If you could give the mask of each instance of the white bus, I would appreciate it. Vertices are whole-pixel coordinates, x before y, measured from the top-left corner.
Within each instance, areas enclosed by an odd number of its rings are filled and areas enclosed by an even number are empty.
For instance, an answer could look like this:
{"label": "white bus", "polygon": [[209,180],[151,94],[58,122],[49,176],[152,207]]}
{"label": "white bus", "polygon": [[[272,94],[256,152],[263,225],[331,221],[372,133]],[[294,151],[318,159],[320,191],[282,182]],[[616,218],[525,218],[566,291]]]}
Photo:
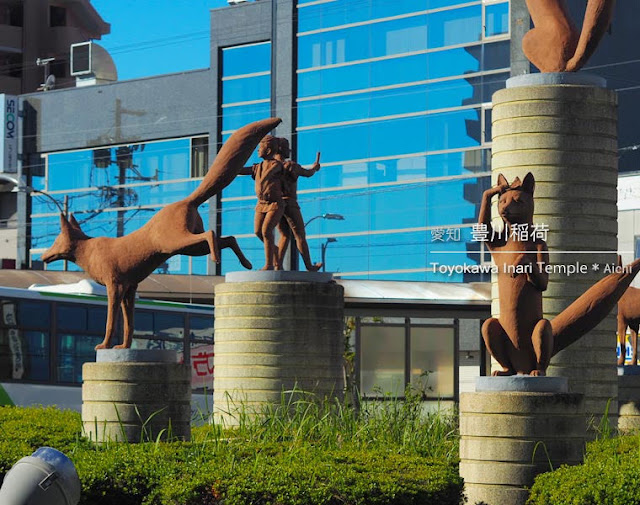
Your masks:
{"label": "white bus", "polygon": [[[0,288],[0,405],[51,405],[81,411],[82,364],[95,360],[94,347],[103,340],[107,309],[107,297],[102,295],[57,293],[31,289]],[[181,360],[191,363],[194,410],[204,411],[211,406],[213,381],[213,338],[214,310],[212,306],[145,300],[136,300],[133,348],[164,349],[176,349]]]}

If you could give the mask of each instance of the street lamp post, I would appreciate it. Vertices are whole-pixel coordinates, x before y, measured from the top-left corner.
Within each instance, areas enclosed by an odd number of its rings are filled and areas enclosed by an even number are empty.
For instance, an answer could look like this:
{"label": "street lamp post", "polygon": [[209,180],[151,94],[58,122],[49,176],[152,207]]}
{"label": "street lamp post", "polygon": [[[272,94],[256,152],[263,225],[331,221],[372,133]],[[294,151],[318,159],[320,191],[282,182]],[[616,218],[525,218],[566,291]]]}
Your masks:
{"label": "street lamp post", "polygon": [[313,217],[306,222],[304,226],[306,228],[308,224],[315,220],[320,218],[324,219],[335,220],[343,220],[345,219],[343,215],[330,213],[323,213],[325,214],[318,215]]}
{"label": "street lamp post", "polygon": [[329,244],[332,243],[337,242],[337,239],[333,237],[329,237],[322,245],[321,247],[321,251],[322,271],[325,272],[326,270],[326,251],[328,247]]}
{"label": "street lamp post", "polygon": [[[21,187],[18,180],[10,176],[4,174],[0,174],[0,192],[23,192],[29,194],[40,194],[52,201],[56,206],[60,212],[62,214],[67,217],[68,210],[62,207],[58,201],[46,192],[39,190],[27,185]],[[65,196],[65,202],[68,200]],[[8,188],[10,189],[3,189]]]}
{"label": "street lamp post", "polygon": [[[18,179],[5,174],[0,174],[0,193],[5,192],[12,192],[23,193],[28,195],[35,194],[41,195],[47,198],[54,203],[62,215],[66,218],[68,218],[68,196],[65,195],[63,207],[60,202],[54,198],[47,192],[39,190],[27,185],[21,185]],[[25,251],[26,265],[30,264],[29,257],[29,246],[27,246]],[[29,227],[31,223],[31,216],[26,216],[26,226]],[[65,259],[63,269],[65,272],[68,268],[68,263]],[[30,237],[30,230],[26,229],[27,236]],[[27,244],[31,243],[29,237],[27,240]]]}

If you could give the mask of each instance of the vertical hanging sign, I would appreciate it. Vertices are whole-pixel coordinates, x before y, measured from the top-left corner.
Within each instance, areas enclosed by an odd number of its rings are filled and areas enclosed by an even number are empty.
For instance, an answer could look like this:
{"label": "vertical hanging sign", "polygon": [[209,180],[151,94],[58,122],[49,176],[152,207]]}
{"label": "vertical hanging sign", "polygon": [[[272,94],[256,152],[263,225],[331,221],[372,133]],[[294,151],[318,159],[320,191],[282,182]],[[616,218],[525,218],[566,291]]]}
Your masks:
{"label": "vertical hanging sign", "polygon": [[17,96],[5,94],[0,94],[0,112],[2,119],[2,141],[0,144],[0,172],[11,173],[17,173],[17,164],[18,144],[17,140],[18,132],[18,101]]}

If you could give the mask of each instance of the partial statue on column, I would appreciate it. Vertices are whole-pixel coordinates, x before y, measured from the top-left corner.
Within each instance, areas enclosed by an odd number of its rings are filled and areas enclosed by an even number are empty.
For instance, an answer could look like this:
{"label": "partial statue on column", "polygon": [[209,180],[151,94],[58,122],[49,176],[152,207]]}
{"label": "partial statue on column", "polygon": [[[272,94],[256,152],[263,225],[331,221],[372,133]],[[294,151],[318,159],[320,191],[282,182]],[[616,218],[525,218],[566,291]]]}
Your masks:
{"label": "partial statue on column", "polygon": [[531,16],[534,26],[523,38],[523,50],[527,58],[542,72],[574,72],[582,68],[593,53],[609,26],[613,15],[615,0],[588,0],[581,32],[578,31],[568,15],[565,0],[526,0],[527,6]]}
{"label": "partial statue on column", "polygon": [[135,297],[138,284],[169,258],[177,254],[200,256],[210,254],[213,261],[220,262],[220,249],[231,248],[245,268],[253,267],[241,251],[234,237],[217,237],[212,230],[206,231],[197,208],[231,183],[239,173],[260,140],[282,121],[278,118],[272,118],[250,124],[236,131],[221,148],[203,181],[188,197],[163,208],[142,227],[128,235],[116,238],[100,237],[92,238],[84,234],[74,216],[67,219],[61,214],[61,231],[54,243],[41,257],[45,264],[60,259],[76,262],[93,280],[107,287],[108,309],[104,341],[96,349],[109,348],[114,335],[117,310],[122,309],[124,325],[123,343],[117,348],[130,348],[135,327],[133,321]]}
{"label": "partial statue on column", "polygon": [[632,351],[632,356],[630,365],[637,365],[637,361],[638,357],[637,353],[638,333],[640,325],[640,290],[630,286],[618,302],[617,326],[618,332],[618,337],[621,350],[621,354],[618,360],[618,365],[625,365],[626,343],[626,331],[628,326],[630,333],[630,340]]}
{"label": "partial statue on column", "polygon": [[307,271],[317,271],[322,267],[322,263],[312,263],[306,238],[305,225],[297,199],[297,177],[313,177],[320,169],[320,153],[318,152],[314,163],[310,169],[306,169],[294,161],[288,159],[290,155],[290,148],[289,141],[285,138],[278,138],[278,152],[276,156],[283,164],[284,169],[283,176],[284,210],[284,215],[277,226],[280,233],[280,240],[278,245],[277,260],[278,269],[282,269],[283,260],[290,241],[291,234],[293,234],[297,248],[303,259]]}
{"label": "partial statue on column", "polygon": [[[542,294],[547,288],[550,268],[546,241],[521,232],[526,228],[533,229],[535,179],[529,172],[522,182],[517,178],[509,184],[503,175],[498,175],[498,185],[484,192],[479,215],[479,224],[491,239],[487,243],[498,270],[499,317],[486,320],[482,327],[482,335],[488,350],[503,368],[492,375],[505,375],[526,374],[538,376],[544,375],[552,357],[590,331],[607,316],[621,297],[640,269],[640,259],[601,279],[552,320],[543,319]],[[499,194],[498,212],[504,224],[503,232],[493,230],[491,220],[491,199]]]}
{"label": "partial statue on column", "polygon": [[283,183],[283,163],[276,157],[278,150],[278,138],[267,134],[259,145],[258,154],[264,161],[241,169],[239,175],[251,175],[255,182],[255,191],[258,202],[255,209],[254,228],[255,235],[264,243],[265,264],[261,270],[275,270],[277,263],[277,249],[274,232],[276,227],[284,214]]}

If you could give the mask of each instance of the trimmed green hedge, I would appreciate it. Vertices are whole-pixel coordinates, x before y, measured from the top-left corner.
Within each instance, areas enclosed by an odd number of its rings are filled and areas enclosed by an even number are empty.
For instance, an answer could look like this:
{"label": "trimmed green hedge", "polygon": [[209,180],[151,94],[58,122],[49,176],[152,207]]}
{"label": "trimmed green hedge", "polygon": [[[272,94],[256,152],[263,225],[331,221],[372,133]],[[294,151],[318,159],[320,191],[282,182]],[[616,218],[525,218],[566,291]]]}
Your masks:
{"label": "trimmed green hedge", "polygon": [[535,480],[528,503],[533,505],[637,505],[640,501],[640,436],[622,436],[588,444],[584,464],[570,467],[564,466],[555,471],[540,475]]}
{"label": "trimmed green hedge", "polygon": [[350,504],[403,505],[420,504],[457,505],[462,502],[462,481],[458,474],[457,462],[405,450],[391,444],[369,448],[347,441],[332,447],[304,439],[275,441],[216,436],[217,430],[208,427],[196,429],[193,442],[187,443],[110,444],[97,448],[80,437],[81,422],[78,414],[50,409],[0,407],[0,476],[4,474],[19,458],[30,454],[39,446],[48,445],[63,451],[74,461],[82,483],[82,505],[206,505],[221,503],[228,505],[262,504],[287,505],[339,505]]}

